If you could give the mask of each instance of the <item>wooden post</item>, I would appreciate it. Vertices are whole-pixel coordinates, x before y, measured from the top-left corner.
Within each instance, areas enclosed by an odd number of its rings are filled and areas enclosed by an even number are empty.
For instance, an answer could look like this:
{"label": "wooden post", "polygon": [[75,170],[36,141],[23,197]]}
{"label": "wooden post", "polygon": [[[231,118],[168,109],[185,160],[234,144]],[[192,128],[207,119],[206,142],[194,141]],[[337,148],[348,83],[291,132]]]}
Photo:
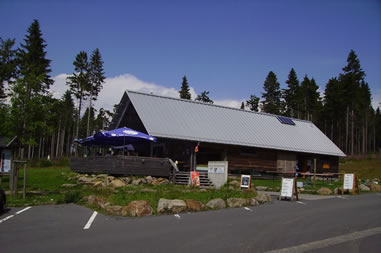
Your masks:
{"label": "wooden post", "polygon": [[23,198],[25,201],[26,195],[26,161],[24,164],[24,175],[23,190]]}

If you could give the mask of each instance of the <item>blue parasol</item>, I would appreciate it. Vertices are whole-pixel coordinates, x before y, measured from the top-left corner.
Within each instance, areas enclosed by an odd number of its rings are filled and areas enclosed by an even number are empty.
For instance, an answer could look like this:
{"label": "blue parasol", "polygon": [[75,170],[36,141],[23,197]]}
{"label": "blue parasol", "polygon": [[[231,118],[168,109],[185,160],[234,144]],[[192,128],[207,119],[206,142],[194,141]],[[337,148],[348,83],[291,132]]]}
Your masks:
{"label": "blue parasol", "polygon": [[84,138],[85,139],[74,140],[83,146],[124,146],[128,144],[133,144],[148,141],[156,142],[156,138],[152,136],[142,133],[126,127],[122,127],[124,128],[120,128],[108,131],[102,131],[97,133],[92,136]]}

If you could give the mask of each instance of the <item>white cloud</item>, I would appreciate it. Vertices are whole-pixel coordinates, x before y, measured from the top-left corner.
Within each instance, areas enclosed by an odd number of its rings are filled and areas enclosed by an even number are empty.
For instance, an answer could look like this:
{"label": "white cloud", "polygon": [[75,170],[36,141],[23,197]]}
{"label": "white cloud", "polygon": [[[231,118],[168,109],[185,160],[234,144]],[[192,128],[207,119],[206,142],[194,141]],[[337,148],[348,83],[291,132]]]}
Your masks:
{"label": "white cloud", "polygon": [[241,103],[246,100],[243,99],[241,100],[225,99],[223,100],[214,100],[214,104],[224,106],[230,107],[238,109],[242,108],[241,107]]}
{"label": "white cloud", "polygon": [[[160,95],[170,97],[179,98],[179,94],[177,88],[170,88],[160,85],[153,83],[143,81],[139,79],[133,75],[129,74],[124,74],[118,76],[107,78],[105,79],[105,83],[103,84],[103,88],[100,93],[98,99],[94,104],[96,109],[103,108],[108,110],[112,110],[114,105],[120,102],[123,92],[126,90],[136,91],[146,93],[151,93],[156,95]],[[66,78],[71,75],[63,73],[54,77],[55,84],[51,87],[51,91],[54,97],[61,98],[65,91],[69,88],[66,84]],[[197,95],[193,87],[190,87],[190,91],[192,98],[195,98]],[[88,106],[88,101],[85,101],[84,107]]]}

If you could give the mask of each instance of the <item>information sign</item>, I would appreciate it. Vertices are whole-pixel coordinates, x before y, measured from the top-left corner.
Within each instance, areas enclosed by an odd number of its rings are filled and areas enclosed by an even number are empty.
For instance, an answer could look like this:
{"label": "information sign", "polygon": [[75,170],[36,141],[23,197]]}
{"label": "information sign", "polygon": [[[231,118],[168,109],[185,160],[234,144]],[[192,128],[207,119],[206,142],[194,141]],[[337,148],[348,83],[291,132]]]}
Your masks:
{"label": "information sign", "polygon": [[292,178],[282,178],[281,193],[281,197],[283,197],[292,198],[294,189],[294,184],[295,186],[294,180],[296,179]]}
{"label": "information sign", "polygon": [[224,172],[224,166],[213,166],[208,168],[208,173],[223,174],[224,174],[225,170]]}
{"label": "information sign", "polygon": [[344,174],[344,178],[343,189],[346,190],[352,190],[353,188],[354,178],[354,174]]}

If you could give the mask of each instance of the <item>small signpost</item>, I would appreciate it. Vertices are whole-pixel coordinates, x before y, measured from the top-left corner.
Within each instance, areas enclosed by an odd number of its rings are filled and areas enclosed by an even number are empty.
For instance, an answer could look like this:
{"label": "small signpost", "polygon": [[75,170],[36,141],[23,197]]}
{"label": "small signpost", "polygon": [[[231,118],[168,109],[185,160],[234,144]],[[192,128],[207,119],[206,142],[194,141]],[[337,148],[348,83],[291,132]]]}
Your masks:
{"label": "small signpost", "polygon": [[241,189],[247,189],[251,188],[251,176],[249,175],[241,175]]}
{"label": "small signpost", "polygon": [[284,199],[288,199],[293,200],[293,199],[295,195],[296,200],[298,200],[298,194],[297,190],[296,179],[294,178],[282,178],[282,182],[280,196],[280,200]]}
{"label": "small signpost", "polygon": [[358,181],[357,175],[354,173],[350,173],[352,174],[344,174],[342,189],[342,195],[343,195],[345,190],[352,191],[352,194],[355,194],[356,190],[358,194],[360,193]]}

